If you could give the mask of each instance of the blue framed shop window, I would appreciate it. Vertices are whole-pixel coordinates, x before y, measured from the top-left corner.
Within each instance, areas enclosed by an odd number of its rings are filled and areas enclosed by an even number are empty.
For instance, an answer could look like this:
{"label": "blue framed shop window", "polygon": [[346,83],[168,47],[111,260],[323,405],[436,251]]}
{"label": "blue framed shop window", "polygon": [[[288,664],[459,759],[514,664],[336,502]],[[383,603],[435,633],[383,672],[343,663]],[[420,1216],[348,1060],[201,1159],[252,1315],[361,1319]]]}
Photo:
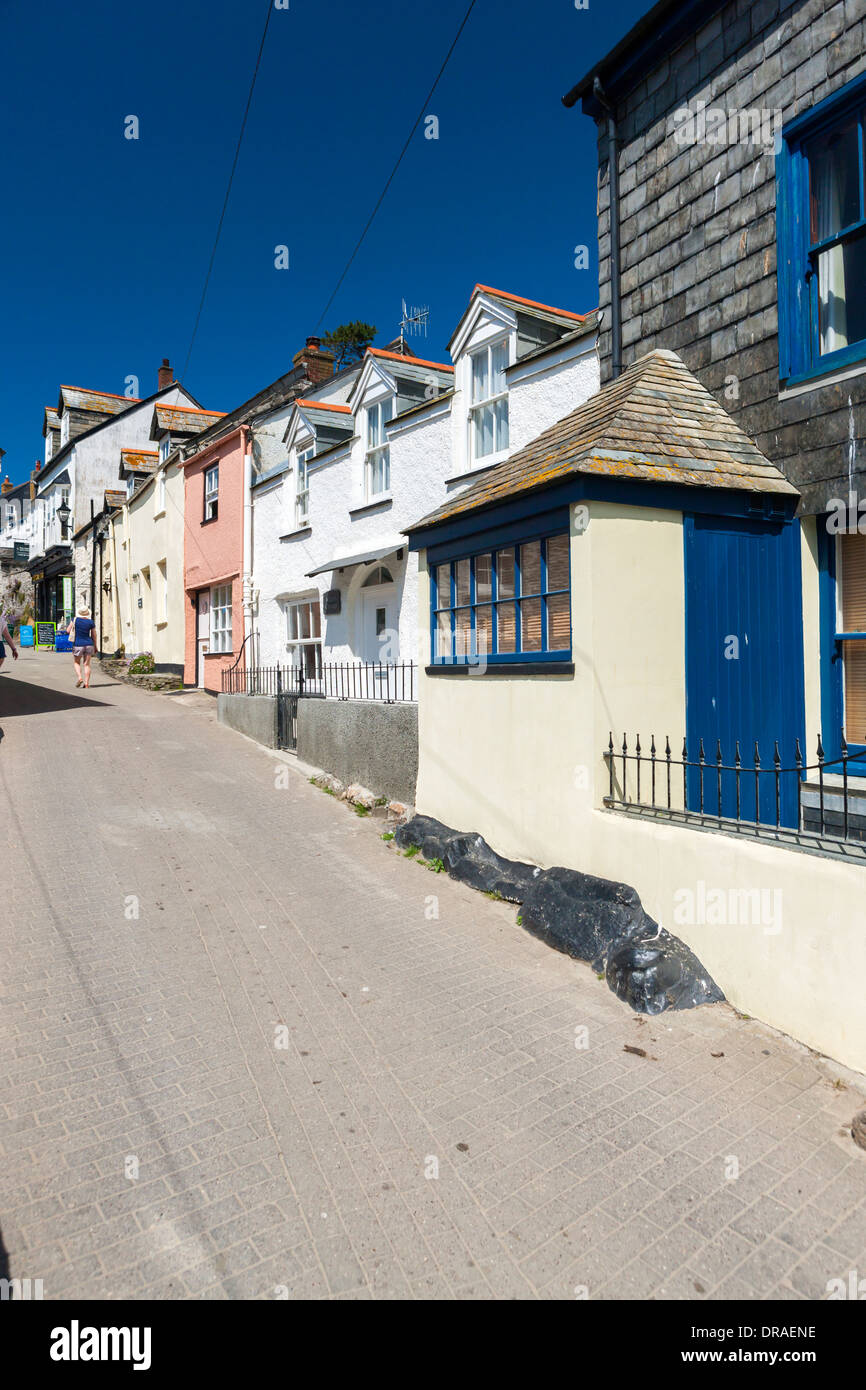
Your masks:
{"label": "blue framed shop window", "polygon": [[[851,755],[848,765],[849,775],[866,776],[866,536],[858,533],[834,533],[829,526],[830,517],[817,517],[819,576],[822,741],[827,761],[839,758],[843,732]],[[839,772],[841,768],[830,766],[829,772]]]}
{"label": "blue framed shop window", "polygon": [[570,548],[568,530],[465,553],[431,566],[431,648],[434,665],[477,665],[482,661],[497,665],[571,660]]}
{"label": "blue framed shop window", "polygon": [[783,129],[776,165],[780,380],[792,385],[866,360],[866,88],[866,74],[852,82]]}

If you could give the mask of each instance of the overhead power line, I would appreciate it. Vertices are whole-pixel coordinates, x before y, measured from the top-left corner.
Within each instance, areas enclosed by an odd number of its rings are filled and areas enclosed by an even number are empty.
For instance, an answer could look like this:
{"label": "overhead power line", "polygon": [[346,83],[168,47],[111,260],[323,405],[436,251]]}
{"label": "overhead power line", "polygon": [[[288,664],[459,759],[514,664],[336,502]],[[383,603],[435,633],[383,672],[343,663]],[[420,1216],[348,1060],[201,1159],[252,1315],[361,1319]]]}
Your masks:
{"label": "overhead power line", "polygon": [[224,199],[191,338],[180,380],[181,385],[184,381],[197,334],[217,251],[247,123],[263,53],[273,7],[273,0],[267,0],[267,13],[246,103]]}
{"label": "overhead power line", "polygon": [[477,0],[472,0],[465,13],[463,19],[432,85],[377,201],[343,270],[317,324],[317,331],[324,320],[356,257],[396,175],[411,142],[424,116],[466,25],[475,6]]}

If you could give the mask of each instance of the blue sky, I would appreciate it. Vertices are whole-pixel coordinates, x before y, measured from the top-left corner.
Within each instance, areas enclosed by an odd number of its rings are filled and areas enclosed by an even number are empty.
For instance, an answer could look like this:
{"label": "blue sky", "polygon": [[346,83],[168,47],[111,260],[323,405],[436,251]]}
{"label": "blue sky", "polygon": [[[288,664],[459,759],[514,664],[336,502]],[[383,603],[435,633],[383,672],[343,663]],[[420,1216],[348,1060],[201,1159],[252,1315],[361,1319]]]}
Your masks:
{"label": "blue sky", "polygon": [[[0,45],[3,51],[0,247],[0,442],[12,481],[20,481],[42,453],[41,414],[64,383],[123,393],[127,375],[139,377],[142,396],[155,390],[157,365],[165,355],[180,372],[188,347],[266,12],[262,0],[179,0],[163,5],[0,1]],[[562,108],[559,97],[649,9],[648,0],[590,1],[589,10],[576,10],[572,0],[479,0],[429,109],[439,120],[439,140],[425,140],[422,124],[323,328],[357,316],[377,324],[379,344],[397,335],[402,298],[431,306],[429,338],[417,340],[420,353],[438,360],[476,281],[583,312],[596,304],[595,127],[584,115]],[[227,411],[289,368],[293,354],[313,331],[460,23],[468,1],[290,0],[290,9],[274,12],[210,288],[185,383],[204,406]],[[573,268],[576,244],[591,248],[589,271]],[[290,269],[274,268],[274,247],[289,246]],[[126,116],[139,117],[140,139],[124,139]]]}

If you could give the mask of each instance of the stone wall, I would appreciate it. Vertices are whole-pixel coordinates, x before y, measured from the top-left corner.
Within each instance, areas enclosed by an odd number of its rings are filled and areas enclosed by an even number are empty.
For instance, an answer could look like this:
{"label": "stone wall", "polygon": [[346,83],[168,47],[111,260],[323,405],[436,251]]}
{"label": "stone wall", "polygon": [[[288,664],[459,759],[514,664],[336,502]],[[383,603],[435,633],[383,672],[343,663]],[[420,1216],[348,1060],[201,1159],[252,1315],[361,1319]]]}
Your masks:
{"label": "stone wall", "polygon": [[252,696],[241,694],[229,694],[219,693],[217,697],[217,716],[219,721],[270,748],[277,747],[277,701],[275,696]]}
{"label": "stone wall", "polygon": [[343,701],[306,698],[298,702],[298,755],[301,760],[332,774],[346,784],[359,783],[378,795],[410,804],[414,803],[418,763],[418,706],[410,703],[387,704],[370,701]]}
{"label": "stone wall", "polygon": [[[621,141],[620,167],[623,358],[626,366],[655,347],[674,349],[758,445],[804,493],[803,510],[821,512],[830,498],[847,498],[852,457],[855,489],[865,488],[866,373],[780,397],[776,265],[776,196],[774,152],[762,144],[678,144],[673,114],[685,106],[696,112],[699,100],[723,109],[780,111],[786,124],[866,71],[866,6],[859,0],[732,0],[672,54],[663,58],[628,95],[615,98]],[[610,233],[607,149],[604,126],[599,129],[599,233],[602,382],[610,380]]]}

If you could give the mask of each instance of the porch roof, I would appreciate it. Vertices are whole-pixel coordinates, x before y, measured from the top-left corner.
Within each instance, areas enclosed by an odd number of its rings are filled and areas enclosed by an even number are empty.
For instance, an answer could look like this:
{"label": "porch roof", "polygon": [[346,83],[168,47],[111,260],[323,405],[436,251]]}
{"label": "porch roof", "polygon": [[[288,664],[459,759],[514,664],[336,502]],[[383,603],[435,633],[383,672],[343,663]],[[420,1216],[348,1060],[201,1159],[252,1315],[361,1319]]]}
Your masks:
{"label": "porch roof", "polygon": [[768,494],[799,495],[798,491],[764,455],[672,351],[659,349],[646,355],[584,403],[474,483],[408,529],[414,531],[547,487],[579,474]]}
{"label": "porch roof", "polygon": [[345,568],[382,559],[406,547],[406,541],[402,538],[398,538],[372,550],[331,560],[306,573],[306,577],[313,577],[323,573]]}

